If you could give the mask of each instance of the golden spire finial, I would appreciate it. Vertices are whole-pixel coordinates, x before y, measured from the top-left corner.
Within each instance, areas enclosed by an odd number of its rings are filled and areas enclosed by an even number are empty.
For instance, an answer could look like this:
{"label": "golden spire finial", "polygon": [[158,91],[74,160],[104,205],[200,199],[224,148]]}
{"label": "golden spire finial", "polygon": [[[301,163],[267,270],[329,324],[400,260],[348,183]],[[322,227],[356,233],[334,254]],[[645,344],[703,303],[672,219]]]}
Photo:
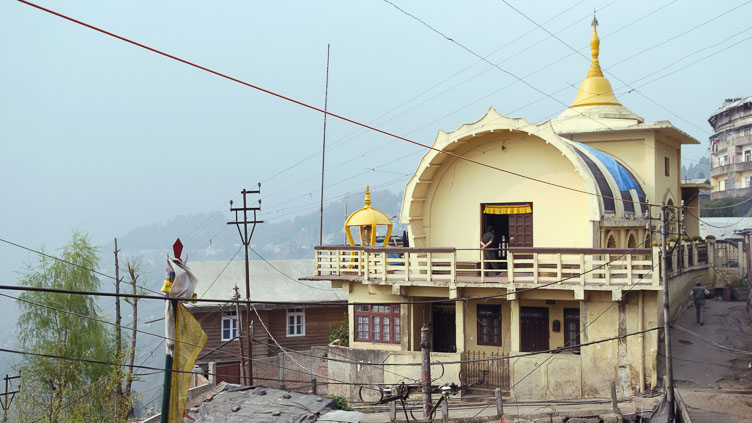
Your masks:
{"label": "golden spire finial", "polygon": [[599,47],[600,41],[598,36],[596,27],[598,26],[598,22],[594,11],[594,15],[592,23],[593,29],[593,34],[591,38],[591,55],[594,60],[598,61],[599,51]]}
{"label": "golden spire finial", "polygon": [[576,98],[570,107],[601,105],[622,105],[615,96],[609,82],[604,76],[599,63],[599,49],[600,41],[597,32],[598,21],[594,13],[592,24],[593,28],[593,33],[590,41],[592,58],[590,67],[586,77],[581,84]]}
{"label": "golden spire finial", "polygon": [[365,194],[364,205],[369,208],[372,203],[370,195],[369,185],[366,186],[366,192]]}

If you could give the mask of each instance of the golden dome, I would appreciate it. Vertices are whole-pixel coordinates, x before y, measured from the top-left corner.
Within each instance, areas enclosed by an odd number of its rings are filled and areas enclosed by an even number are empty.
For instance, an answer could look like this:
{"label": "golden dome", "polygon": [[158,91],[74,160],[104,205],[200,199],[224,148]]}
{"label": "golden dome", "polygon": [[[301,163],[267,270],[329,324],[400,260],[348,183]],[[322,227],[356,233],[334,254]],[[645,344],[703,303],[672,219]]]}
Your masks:
{"label": "golden dome", "polygon": [[598,37],[596,28],[597,22],[594,18],[593,23],[593,34],[591,38],[591,51],[592,61],[587,75],[581,84],[577,95],[570,107],[574,107],[596,105],[621,105],[613,92],[610,82],[603,75],[599,62],[599,47],[600,41]]}
{"label": "golden dome", "polygon": [[392,228],[392,222],[386,214],[377,209],[371,207],[372,202],[371,200],[369,187],[367,185],[364,202],[364,207],[356,211],[349,216],[345,223],[345,230],[351,245],[355,245],[352,235],[349,229],[351,227],[359,227],[361,236],[361,245],[375,245],[376,231],[376,226],[381,225],[388,226],[388,231],[384,243],[385,247],[388,243]]}

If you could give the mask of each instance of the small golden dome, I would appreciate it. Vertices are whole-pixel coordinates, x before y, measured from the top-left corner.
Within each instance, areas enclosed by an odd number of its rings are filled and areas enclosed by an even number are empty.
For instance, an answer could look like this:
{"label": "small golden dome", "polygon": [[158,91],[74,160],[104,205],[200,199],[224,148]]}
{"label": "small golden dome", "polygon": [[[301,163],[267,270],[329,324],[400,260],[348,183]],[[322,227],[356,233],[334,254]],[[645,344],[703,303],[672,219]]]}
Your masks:
{"label": "small golden dome", "polygon": [[372,202],[371,200],[369,187],[367,185],[364,202],[364,207],[356,211],[349,216],[345,223],[345,230],[351,245],[356,245],[349,229],[351,227],[359,227],[361,236],[361,245],[375,245],[376,229],[377,225],[383,225],[389,227],[385,238],[384,247],[388,244],[392,229],[392,222],[386,214],[377,209],[371,207]]}

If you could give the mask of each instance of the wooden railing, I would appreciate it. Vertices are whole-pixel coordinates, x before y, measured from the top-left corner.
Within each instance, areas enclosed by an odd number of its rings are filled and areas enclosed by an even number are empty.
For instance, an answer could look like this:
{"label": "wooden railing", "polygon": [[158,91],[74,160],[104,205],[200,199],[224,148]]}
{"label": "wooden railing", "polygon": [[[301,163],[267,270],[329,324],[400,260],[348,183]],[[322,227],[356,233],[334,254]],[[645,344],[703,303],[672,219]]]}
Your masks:
{"label": "wooden railing", "polygon": [[[559,282],[564,285],[612,285],[616,286],[639,285],[659,286],[658,249],[584,249],[562,248],[511,248],[506,251],[506,259],[487,260],[481,250],[459,250],[464,261],[458,261],[458,250],[453,248],[430,248],[323,246],[315,247],[316,275],[342,279],[398,283],[402,282],[469,283],[475,282],[541,284]],[[468,257],[474,258],[467,262]]]}

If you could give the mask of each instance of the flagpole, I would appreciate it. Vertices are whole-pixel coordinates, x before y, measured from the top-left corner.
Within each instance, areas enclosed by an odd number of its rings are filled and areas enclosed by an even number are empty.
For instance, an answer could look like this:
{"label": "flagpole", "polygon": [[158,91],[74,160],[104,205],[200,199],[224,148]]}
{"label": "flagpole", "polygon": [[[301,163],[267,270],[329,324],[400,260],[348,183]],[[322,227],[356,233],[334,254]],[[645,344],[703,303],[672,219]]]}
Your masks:
{"label": "flagpole", "polygon": [[[163,384],[162,410],[160,417],[160,423],[169,423],[169,413],[171,390],[173,360],[173,356],[166,352],[165,357],[165,370]],[[169,300],[173,310],[173,321],[176,322],[177,316],[177,300]]]}
{"label": "flagpole", "polygon": [[[173,355],[171,355],[168,346],[165,356],[165,370],[163,382],[163,386],[162,409],[160,415],[160,423],[169,423],[169,413],[172,383]],[[166,297],[170,296],[172,285],[175,280],[175,273],[168,259],[167,275],[161,291],[164,292]],[[178,237],[173,245],[173,256],[179,261],[182,253],[183,245]],[[172,307],[173,319],[173,324],[177,325],[177,299],[170,299],[170,306]],[[168,325],[170,319],[165,318],[165,325]],[[175,336],[175,328],[173,328],[173,339]],[[167,329],[166,333],[171,333]]]}

